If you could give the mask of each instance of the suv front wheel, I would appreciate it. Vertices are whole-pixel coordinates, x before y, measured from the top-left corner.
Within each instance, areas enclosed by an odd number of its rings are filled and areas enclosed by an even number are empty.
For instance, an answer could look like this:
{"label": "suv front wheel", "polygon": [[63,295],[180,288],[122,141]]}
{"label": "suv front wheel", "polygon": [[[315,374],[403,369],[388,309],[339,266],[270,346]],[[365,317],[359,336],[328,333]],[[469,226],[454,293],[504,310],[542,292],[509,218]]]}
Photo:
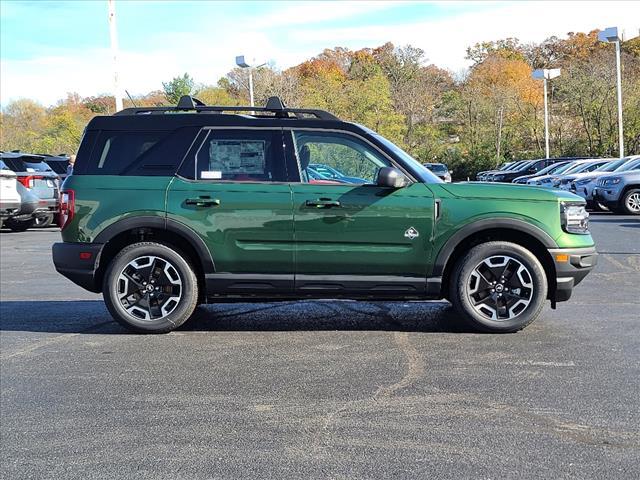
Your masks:
{"label": "suv front wheel", "polygon": [[547,281],[543,266],[531,252],[520,245],[508,242],[497,241],[480,244],[472,248],[458,261],[450,278],[450,288],[452,304],[464,321],[476,329],[487,332],[502,333],[514,332],[522,329],[538,317],[544,305],[547,295]]}
{"label": "suv front wheel", "polygon": [[141,242],[127,246],[110,262],[104,278],[103,295],[108,309],[114,319],[124,326],[135,331],[145,333],[166,333],[182,325],[192,314],[197,304],[198,294],[198,283],[193,269],[184,256],[169,246],[153,242]]}

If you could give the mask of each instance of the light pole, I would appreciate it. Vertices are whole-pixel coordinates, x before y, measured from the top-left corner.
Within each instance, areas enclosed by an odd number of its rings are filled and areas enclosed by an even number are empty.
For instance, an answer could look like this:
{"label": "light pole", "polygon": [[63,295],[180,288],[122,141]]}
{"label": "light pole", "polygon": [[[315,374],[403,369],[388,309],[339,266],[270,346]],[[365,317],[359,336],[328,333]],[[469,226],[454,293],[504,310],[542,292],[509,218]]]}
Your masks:
{"label": "light pole", "polygon": [[118,73],[118,64],[117,60],[118,50],[118,44],[116,22],[115,0],[108,0],[108,9],[109,13],[108,17],[109,23],[110,41],[114,72],[114,94],[116,107],[116,111],[121,111],[123,108],[123,101],[119,86]]}
{"label": "light pole", "polygon": [[247,62],[244,55],[236,56],[236,65],[241,68],[248,68],[249,76],[249,84],[250,102],[250,106],[254,107],[253,79],[252,72],[254,68],[258,68],[267,64],[265,63],[255,66],[252,65]]}
{"label": "light pole", "polygon": [[560,68],[554,69],[537,69],[533,71],[532,76],[535,79],[543,79],[544,101],[544,113],[545,135],[545,152],[547,160],[550,156],[549,133],[548,103],[547,96],[548,98],[547,90],[548,92],[547,81],[557,77],[560,75]]}
{"label": "light pole", "polygon": [[623,121],[622,98],[621,64],[620,55],[621,42],[638,36],[638,29],[633,29],[635,30],[629,33],[616,27],[610,27],[598,33],[598,39],[601,41],[611,43],[615,43],[616,47],[616,61],[617,83],[618,122],[619,138],[619,157],[624,158],[624,144]]}

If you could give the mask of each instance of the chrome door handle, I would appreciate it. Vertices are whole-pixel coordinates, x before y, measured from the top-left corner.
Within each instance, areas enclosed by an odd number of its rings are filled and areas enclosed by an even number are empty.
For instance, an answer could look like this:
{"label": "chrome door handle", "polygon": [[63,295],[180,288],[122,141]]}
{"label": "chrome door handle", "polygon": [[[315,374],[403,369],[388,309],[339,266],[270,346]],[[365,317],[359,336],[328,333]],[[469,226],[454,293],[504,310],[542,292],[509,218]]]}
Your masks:
{"label": "chrome door handle", "polygon": [[185,200],[185,204],[187,205],[201,207],[208,207],[219,206],[221,202],[219,199],[214,199],[199,197],[201,198],[189,198]]}
{"label": "chrome door handle", "polygon": [[341,207],[341,203],[339,201],[328,199],[322,198],[317,200],[307,200],[305,203],[306,207],[324,208]]}

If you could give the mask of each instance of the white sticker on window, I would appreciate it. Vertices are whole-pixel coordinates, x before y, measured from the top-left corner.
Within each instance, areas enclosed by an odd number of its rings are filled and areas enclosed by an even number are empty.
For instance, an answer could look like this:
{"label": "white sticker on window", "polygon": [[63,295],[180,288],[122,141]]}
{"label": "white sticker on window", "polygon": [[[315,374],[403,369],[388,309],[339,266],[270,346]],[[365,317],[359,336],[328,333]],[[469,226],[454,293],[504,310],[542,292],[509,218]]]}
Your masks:
{"label": "white sticker on window", "polygon": [[201,171],[201,176],[200,174],[201,179],[221,179],[222,177],[222,172],[220,171]]}

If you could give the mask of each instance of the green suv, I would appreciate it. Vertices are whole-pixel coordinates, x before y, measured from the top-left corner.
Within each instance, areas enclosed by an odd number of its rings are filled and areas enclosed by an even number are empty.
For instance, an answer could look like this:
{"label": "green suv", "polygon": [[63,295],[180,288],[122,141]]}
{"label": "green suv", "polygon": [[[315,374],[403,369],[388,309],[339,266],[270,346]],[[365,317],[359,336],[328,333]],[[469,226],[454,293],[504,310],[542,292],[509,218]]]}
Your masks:
{"label": "green suv", "polygon": [[[471,183],[445,184],[404,151],[375,132],[320,110],[286,108],[276,96],[264,108],[206,106],[192,97],[183,97],[176,107],[129,108],[110,116],[94,117],[87,126],[74,166],[61,191],[62,242],[53,245],[53,258],[57,271],[92,292],[102,292],[108,309],[118,322],[139,332],[169,332],[185,322],[200,303],[263,301],[317,298],[388,300],[449,299],[462,319],[481,331],[514,332],[538,318],[547,298],[552,304],[569,299],[573,289],[595,265],[597,256],[589,230],[584,200],[567,192],[515,185]],[[343,174],[330,179],[308,165],[324,165]]]}

